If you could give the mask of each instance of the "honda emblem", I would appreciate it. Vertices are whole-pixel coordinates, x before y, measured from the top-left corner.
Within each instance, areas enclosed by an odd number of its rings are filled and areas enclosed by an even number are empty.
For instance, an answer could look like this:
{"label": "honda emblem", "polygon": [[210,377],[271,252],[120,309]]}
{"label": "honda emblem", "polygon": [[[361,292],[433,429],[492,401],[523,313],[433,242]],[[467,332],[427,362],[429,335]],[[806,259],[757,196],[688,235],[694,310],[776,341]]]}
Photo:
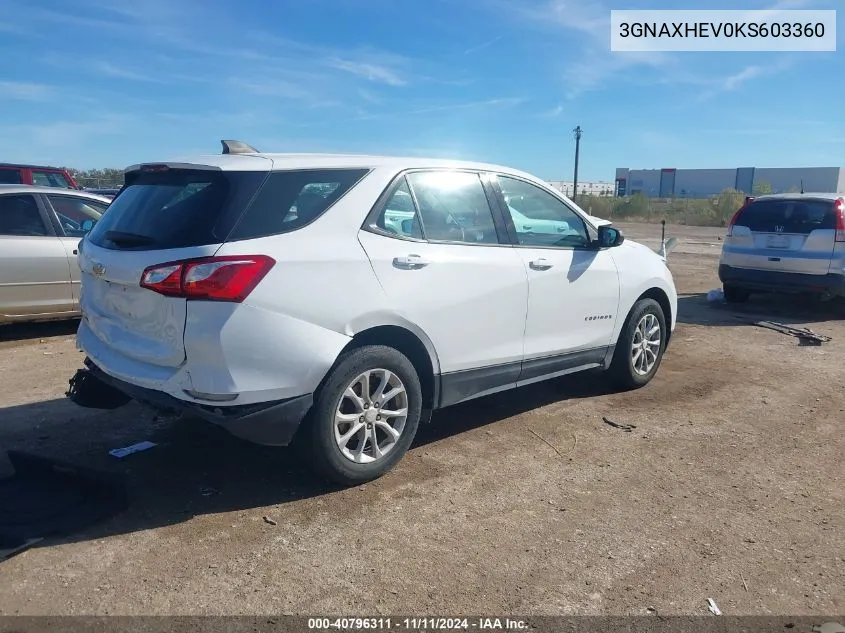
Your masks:
{"label": "honda emblem", "polygon": [[93,264],[92,269],[93,274],[97,276],[101,276],[105,274],[105,269],[104,265],[98,262]]}

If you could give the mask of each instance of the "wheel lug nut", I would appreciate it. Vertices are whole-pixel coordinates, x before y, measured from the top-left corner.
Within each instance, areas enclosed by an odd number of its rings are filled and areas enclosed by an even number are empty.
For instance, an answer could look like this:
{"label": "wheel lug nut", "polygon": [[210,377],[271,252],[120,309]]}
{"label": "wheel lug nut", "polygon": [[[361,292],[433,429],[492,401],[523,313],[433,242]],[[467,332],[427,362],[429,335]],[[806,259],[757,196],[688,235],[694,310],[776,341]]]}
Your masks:
{"label": "wheel lug nut", "polygon": [[381,420],[381,416],[379,414],[377,417],[376,415],[376,420]]}
{"label": "wheel lug nut", "polygon": [[379,407],[379,403],[376,403],[375,402],[374,407],[378,408]]}
{"label": "wheel lug nut", "polygon": [[364,409],[368,409],[369,408],[369,404],[365,403],[364,405]]}
{"label": "wheel lug nut", "polygon": [[362,415],[359,419],[360,422],[364,422],[364,418]]}

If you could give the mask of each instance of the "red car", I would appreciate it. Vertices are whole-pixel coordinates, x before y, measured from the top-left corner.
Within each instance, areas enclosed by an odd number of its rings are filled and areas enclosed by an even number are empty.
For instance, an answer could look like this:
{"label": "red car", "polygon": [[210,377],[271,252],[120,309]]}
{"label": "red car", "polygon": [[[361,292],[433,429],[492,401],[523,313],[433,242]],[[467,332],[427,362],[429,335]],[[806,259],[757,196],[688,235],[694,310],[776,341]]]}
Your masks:
{"label": "red car", "polygon": [[53,187],[69,189],[80,189],[80,187],[68,170],[62,168],[28,165],[0,163],[0,184],[20,184]]}

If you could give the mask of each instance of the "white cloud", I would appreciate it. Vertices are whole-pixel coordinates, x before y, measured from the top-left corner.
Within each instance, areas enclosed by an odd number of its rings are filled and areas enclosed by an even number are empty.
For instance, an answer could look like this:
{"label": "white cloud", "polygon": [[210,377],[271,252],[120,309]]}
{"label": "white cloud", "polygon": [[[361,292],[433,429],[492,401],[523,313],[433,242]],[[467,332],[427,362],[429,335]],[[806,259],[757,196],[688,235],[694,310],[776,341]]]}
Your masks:
{"label": "white cloud", "polygon": [[491,46],[501,40],[503,36],[497,36],[497,37],[465,50],[464,53],[466,55],[482,50]]}
{"label": "white cloud", "polygon": [[96,137],[121,133],[125,131],[130,121],[130,117],[109,113],[103,113],[93,118],[82,121],[56,121],[49,123],[12,126],[4,130],[8,137],[18,137],[26,140],[26,144],[35,147],[48,149],[80,147],[92,142]]}
{"label": "white cloud", "polygon": [[381,104],[383,101],[380,96],[370,91],[366,90],[360,87],[357,92],[360,98],[370,103],[375,104]]}
{"label": "white cloud", "polygon": [[327,59],[327,64],[334,68],[362,77],[374,82],[386,84],[392,86],[404,86],[408,82],[396,72],[388,67],[365,61],[354,61],[335,57]]}
{"label": "white cloud", "polygon": [[560,116],[565,110],[562,104],[557,106],[549,110],[542,112],[540,115],[541,118],[556,118]]}
{"label": "white cloud", "polygon": [[720,78],[716,78],[709,82],[711,87],[699,96],[699,101],[706,100],[723,93],[737,91],[753,80],[768,76],[776,75],[793,67],[796,62],[794,57],[787,57],[770,64],[756,64],[746,66],[737,72]]}
{"label": "white cloud", "polygon": [[4,98],[28,101],[47,101],[54,95],[54,87],[45,84],[25,82],[5,81],[0,81],[0,99]]}
{"label": "white cloud", "polygon": [[447,104],[416,109],[406,113],[410,115],[424,114],[436,112],[459,110],[474,108],[503,107],[501,108],[513,107],[524,102],[526,98],[516,97],[511,98],[500,98],[452,104]]}
{"label": "white cloud", "polygon": [[278,79],[265,78],[260,79],[234,78],[229,82],[235,88],[257,96],[268,97],[274,97],[289,100],[294,100],[313,99],[314,95],[309,91],[305,89],[298,84]]}
{"label": "white cloud", "polygon": [[135,81],[150,82],[155,82],[159,80],[113,64],[106,61],[100,61],[92,65],[93,70],[103,75],[111,77]]}
{"label": "white cloud", "polygon": [[610,34],[610,9],[599,0],[548,0],[537,6],[503,0],[485,0],[491,8],[521,20],[536,29],[545,30],[552,36],[566,45],[568,50],[583,50],[580,55],[568,56],[562,71],[562,81],[567,99],[572,99],[585,92],[602,88],[612,79],[638,67],[651,68],[664,67],[673,63],[673,58],[665,53],[636,52],[632,53],[611,52],[609,48]]}

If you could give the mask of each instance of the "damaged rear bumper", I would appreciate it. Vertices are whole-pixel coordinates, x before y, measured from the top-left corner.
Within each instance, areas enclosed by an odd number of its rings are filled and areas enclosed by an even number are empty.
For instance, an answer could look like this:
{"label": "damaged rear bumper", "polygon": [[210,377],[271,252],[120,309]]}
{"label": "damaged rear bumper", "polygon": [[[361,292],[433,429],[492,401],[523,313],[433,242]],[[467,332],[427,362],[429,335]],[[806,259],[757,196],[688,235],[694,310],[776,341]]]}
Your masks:
{"label": "damaged rear bumper", "polygon": [[[164,392],[131,384],[107,374],[87,357],[85,361],[86,369],[79,369],[66,396],[81,406],[111,409],[120,398],[115,397],[115,392],[125,395],[125,403],[132,399],[158,410],[185,414],[199,418],[222,427],[235,436],[254,443],[273,446],[285,446],[289,444],[313,404],[313,394],[306,394],[285,400],[248,405],[220,406],[207,405],[181,400]],[[74,393],[73,385],[75,381],[86,384],[86,394]]]}

